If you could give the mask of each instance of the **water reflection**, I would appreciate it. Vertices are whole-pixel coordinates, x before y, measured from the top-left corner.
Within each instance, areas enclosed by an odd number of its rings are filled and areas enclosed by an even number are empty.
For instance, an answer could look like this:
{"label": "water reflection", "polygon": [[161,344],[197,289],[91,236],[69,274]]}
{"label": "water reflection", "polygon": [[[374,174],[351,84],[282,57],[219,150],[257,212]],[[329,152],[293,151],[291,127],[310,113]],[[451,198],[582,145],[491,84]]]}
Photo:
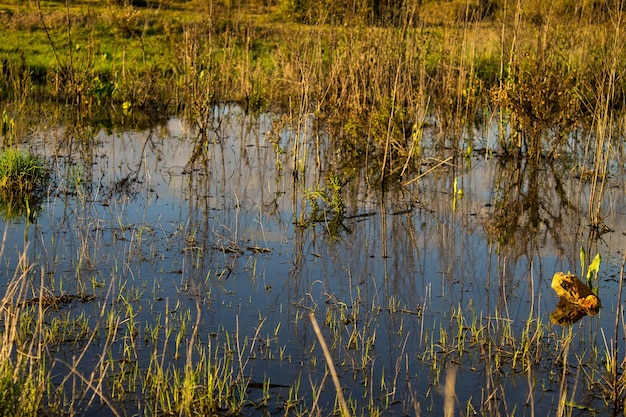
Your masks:
{"label": "water reflection", "polygon": [[[561,382],[540,360],[532,358],[532,349],[546,344],[551,355],[559,356],[559,331],[541,327],[551,319],[563,324],[576,315],[571,310],[549,314],[556,301],[548,280],[556,270],[577,270],[580,245],[585,245],[588,253],[603,251],[607,260],[597,288],[607,294],[615,291],[616,283],[606,278],[619,269],[612,252],[626,243],[623,234],[609,233],[602,240],[587,240],[586,184],[568,175],[568,165],[555,161],[498,160],[488,154],[456,159],[405,187],[382,191],[369,185],[366,173],[353,169],[347,176],[329,137],[309,119],[293,125],[270,113],[255,118],[232,106],[217,107],[200,133],[178,119],[140,131],[107,132],[74,125],[52,128],[32,137],[54,162],[59,187],[45,206],[35,234],[25,242],[16,225],[8,238],[2,272],[8,279],[17,267],[17,256],[29,242],[28,257],[41,268],[49,292],[95,295],[100,302],[77,307],[96,317],[101,307],[131,308],[139,339],[147,342],[136,346],[137,369],[146,369],[153,352],[176,351],[176,340],[150,342],[150,331],[177,317],[177,326],[199,322],[198,345],[205,347],[219,336],[236,334],[241,350],[251,358],[241,370],[250,380],[294,387],[299,379],[304,403],[313,404],[311,393],[327,381],[322,356],[306,313],[315,311],[340,373],[341,382],[361,413],[382,405],[389,414],[413,414],[419,410],[439,415],[444,400],[438,389],[449,365],[459,366],[455,389],[458,402],[493,416],[532,401],[536,414],[547,415],[557,401]],[[332,172],[341,182],[342,216],[332,218],[332,204],[312,219],[311,192],[328,190]],[[607,221],[616,228],[625,224],[624,193],[609,187],[606,194]],[[609,307],[582,324],[581,330],[613,328],[615,301],[603,296]],[[579,358],[597,346],[597,334],[585,338],[581,331]],[[332,411],[334,400],[333,389],[326,386],[316,404]],[[527,351],[508,356],[517,340],[531,340]],[[161,360],[182,367],[180,357],[162,354]],[[455,201],[454,178],[464,197]],[[113,356],[123,357],[123,339]],[[334,230],[332,220],[338,218],[341,226]],[[237,345],[219,349],[237,351]]]}
{"label": "water reflection", "polygon": [[549,241],[554,242],[558,249],[563,249],[564,226],[563,222],[572,219],[580,223],[581,214],[577,206],[569,201],[572,197],[566,192],[564,181],[567,177],[568,167],[559,162],[551,162],[532,160],[513,160],[506,159],[497,161],[498,169],[496,176],[494,206],[494,217],[486,231],[504,247],[519,247],[521,251],[526,251],[536,245],[543,246]]}
{"label": "water reflection", "polygon": [[6,222],[25,221],[33,223],[40,214],[47,196],[43,191],[36,191],[36,192],[4,194],[0,195],[0,218]]}
{"label": "water reflection", "polygon": [[[577,277],[570,273],[566,274],[561,272],[556,272],[553,277],[551,286],[555,291],[559,298],[559,302],[550,317],[552,322],[556,324],[565,325],[573,324],[586,315],[595,316],[599,311],[601,307],[600,299],[594,294],[592,290]],[[597,274],[597,270],[593,270],[593,274]],[[593,275],[589,272],[590,277]]]}
{"label": "water reflection", "polygon": [[584,317],[587,316],[587,312],[582,308],[578,306],[563,299],[559,299],[559,301],[554,311],[550,314],[550,319],[552,323],[562,325],[562,326],[571,325],[577,322]]}

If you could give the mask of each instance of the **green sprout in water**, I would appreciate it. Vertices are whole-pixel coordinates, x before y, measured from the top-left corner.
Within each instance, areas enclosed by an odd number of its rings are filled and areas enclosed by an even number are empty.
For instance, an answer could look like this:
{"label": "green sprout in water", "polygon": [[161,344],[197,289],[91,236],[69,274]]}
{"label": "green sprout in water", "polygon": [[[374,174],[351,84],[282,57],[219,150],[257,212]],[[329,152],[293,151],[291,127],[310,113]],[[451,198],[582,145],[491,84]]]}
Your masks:
{"label": "green sprout in water", "polygon": [[[600,253],[597,253],[588,267],[586,273],[587,285],[593,289],[593,282],[598,276],[599,271],[602,259]],[[583,275],[585,274],[586,256],[586,251],[581,245],[580,252],[581,271]]]}
{"label": "green sprout in water", "polygon": [[300,222],[301,225],[310,225],[318,223],[326,224],[326,228],[331,238],[338,239],[340,232],[347,230],[343,223],[345,216],[345,207],[342,192],[343,184],[340,178],[337,174],[331,173],[328,178],[328,183],[325,189],[320,188],[319,186],[312,190],[306,191],[306,199],[311,206],[311,210],[306,219]]}
{"label": "green sprout in water", "polygon": [[453,190],[453,196],[452,207],[453,211],[456,211],[457,201],[457,199],[461,199],[463,196],[463,189],[458,187],[458,177],[454,177]]}
{"label": "green sprout in water", "polygon": [[43,158],[29,151],[13,147],[9,147],[0,153],[0,216],[6,220],[14,219],[26,216],[30,220],[34,219],[45,196],[44,192],[50,176],[48,169]]}

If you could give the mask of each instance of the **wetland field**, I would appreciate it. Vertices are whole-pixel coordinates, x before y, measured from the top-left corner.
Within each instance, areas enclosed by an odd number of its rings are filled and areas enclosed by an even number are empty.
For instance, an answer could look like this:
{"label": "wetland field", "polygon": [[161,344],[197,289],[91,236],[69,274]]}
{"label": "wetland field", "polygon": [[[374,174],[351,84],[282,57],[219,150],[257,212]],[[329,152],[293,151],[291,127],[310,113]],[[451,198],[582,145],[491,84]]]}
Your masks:
{"label": "wetland field", "polygon": [[[622,296],[626,258],[625,128],[626,64],[622,2],[392,1],[384,2],[232,1],[70,1],[0,2],[0,140],[0,416],[272,416],[623,416],[626,407],[625,332]],[[576,274],[598,305],[590,309],[566,303],[556,294],[552,277],[559,272]]]}

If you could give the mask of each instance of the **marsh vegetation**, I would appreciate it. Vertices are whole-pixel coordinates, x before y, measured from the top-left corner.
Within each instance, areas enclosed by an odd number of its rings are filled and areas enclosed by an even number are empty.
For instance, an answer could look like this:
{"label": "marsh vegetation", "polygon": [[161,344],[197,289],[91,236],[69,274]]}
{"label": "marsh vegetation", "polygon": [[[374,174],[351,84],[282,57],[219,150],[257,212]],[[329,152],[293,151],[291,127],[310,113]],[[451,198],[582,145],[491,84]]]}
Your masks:
{"label": "marsh vegetation", "polygon": [[[490,415],[616,415],[624,413],[626,380],[622,368],[625,353],[622,301],[626,217],[624,187],[624,14],[620,1],[451,1],[441,2],[139,1],[5,2],[0,5],[2,140],[0,159],[0,208],[4,224],[0,258],[0,415]],[[592,316],[574,315],[559,303],[550,285],[556,271],[584,278],[595,303]]]}

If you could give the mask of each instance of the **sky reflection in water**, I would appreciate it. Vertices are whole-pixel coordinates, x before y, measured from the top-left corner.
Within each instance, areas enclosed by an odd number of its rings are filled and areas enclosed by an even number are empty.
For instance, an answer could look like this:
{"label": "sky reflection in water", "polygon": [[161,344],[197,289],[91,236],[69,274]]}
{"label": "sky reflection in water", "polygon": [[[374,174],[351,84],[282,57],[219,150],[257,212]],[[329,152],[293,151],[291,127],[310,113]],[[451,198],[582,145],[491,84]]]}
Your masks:
{"label": "sky reflection in water", "polygon": [[[323,360],[312,331],[306,312],[314,309],[320,324],[344,320],[340,344],[350,340],[350,329],[359,331],[352,348],[337,348],[331,332],[327,333],[348,394],[354,398],[373,397],[383,403],[381,384],[397,385],[390,410],[398,414],[414,412],[415,401],[438,416],[442,406],[440,379],[427,350],[438,351],[439,367],[460,366],[455,386],[460,404],[485,401],[485,386],[502,383],[502,405],[524,407],[534,398],[534,412],[553,410],[558,397],[558,380],[545,365],[536,369],[538,381],[530,396],[525,374],[491,374],[479,347],[457,360],[459,352],[448,355],[442,337],[453,337],[461,315],[464,326],[485,325],[498,321],[509,321],[513,336],[519,338],[529,317],[547,323],[558,301],[549,284],[555,271],[579,272],[579,248],[589,240],[586,214],[588,187],[563,169],[555,174],[549,166],[529,167],[480,155],[436,171],[410,186],[413,197],[396,190],[381,197],[375,190],[347,190],[345,231],[331,239],[323,223],[306,228],[295,227],[293,220],[309,207],[304,204],[306,191],[315,188],[320,177],[317,144],[296,131],[272,132],[274,115],[247,116],[235,107],[216,108],[215,128],[202,140],[178,118],[152,131],[86,134],[93,145],[80,146],[78,136],[69,144],[60,140],[62,129],[45,131],[36,137],[47,156],[55,158],[56,183],[38,223],[6,225],[9,231],[1,271],[8,278],[14,275],[19,254],[28,242],[30,259],[44,271],[53,291],[97,293],[103,299],[110,287],[132,294],[138,322],[149,323],[165,314],[201,306],[203,337],[225,332],[256,339],[256,360],[249,361],[246,371],[253,381],[289,385],[302,373],[302,392],[309,390],[309,376],[319,384],[324,374]],[[603,254],[599,292],[604,308],[596,318],[584,317],[575,327],[585,345],[603,345],[600,334],[613,335],[618,273],[624,246],[625,203],[619,172],[613,178],[605,194],[606,224],[616,230],[588,248]],[[293,144],[304,145],[297,157],[306,168],[297,180],[292,173]],[[519,217],[511,218],[499,205],[527,204]],[[464,194],[452,210],[452,182],[456,176]],[[360,370],[358,364],[368,339],[374,347],[366,367]],[[554,190],[561,187],[573,207],[564,207]],[[332,405],[333,391],[329,380],[323,404]],[[540,205],[534,220],[530,203]],[[282,346],[285,360],[275,358]],[[275,152],[280,146],[289,150],[282,155]],[[551,330],[557,335],[564,331],[557,325]],[[331,168],[327,161],[321,161],[322,170]],[[448,349],[457,342],[447,339]],[[329,138],[321,136],[322,147]],[[506,242],[498,241],[509,232]]]}

